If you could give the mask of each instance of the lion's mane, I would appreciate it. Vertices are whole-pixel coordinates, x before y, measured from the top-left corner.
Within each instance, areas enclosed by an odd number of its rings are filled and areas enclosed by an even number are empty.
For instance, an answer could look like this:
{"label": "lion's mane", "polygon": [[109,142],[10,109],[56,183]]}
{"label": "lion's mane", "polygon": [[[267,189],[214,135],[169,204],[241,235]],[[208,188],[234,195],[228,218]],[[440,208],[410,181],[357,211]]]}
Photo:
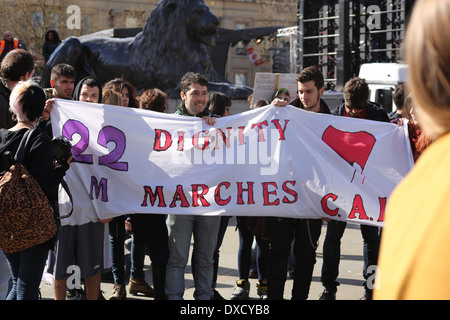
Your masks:
{"label": "lion's mane", "polygon": [[[204,2],[201,0],[162,0],[152,12],[142,32],[138,34],[132,44],[131,53],[131,64],[139,83],[144,83],[147,88],[158,87],[173,96],[177,90],[182,76],[188,71],[199,72],[210,78],[212,65],[207,46],[192,39],[193,36],[189,34],[191,28],[190,24],[194,23],[192,16],[196,5]],[[212,14],[208,9],[204,14]]]}

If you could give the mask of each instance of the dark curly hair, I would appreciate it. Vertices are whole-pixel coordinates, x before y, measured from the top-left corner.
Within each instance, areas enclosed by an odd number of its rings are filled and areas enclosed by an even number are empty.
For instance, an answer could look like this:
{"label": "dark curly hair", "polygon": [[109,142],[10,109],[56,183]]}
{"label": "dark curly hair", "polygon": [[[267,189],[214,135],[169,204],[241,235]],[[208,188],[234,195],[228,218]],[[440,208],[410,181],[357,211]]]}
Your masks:
{"label": "dark curly hair", "polygon": [[182,92],[186,93],[194,83],[198,83],[202,86],[207,86],[208,82],[207,78],[203,75],[198,73],[188,72],[182,77],[181,82],[181,92]]}
{"label": "dark curly hair", "polygon": [[141,95],[139,108],[142,109],[155,111],[160,112],[167,112],[167,96],[164,92],[157,88],[153,88],[147,90]]}

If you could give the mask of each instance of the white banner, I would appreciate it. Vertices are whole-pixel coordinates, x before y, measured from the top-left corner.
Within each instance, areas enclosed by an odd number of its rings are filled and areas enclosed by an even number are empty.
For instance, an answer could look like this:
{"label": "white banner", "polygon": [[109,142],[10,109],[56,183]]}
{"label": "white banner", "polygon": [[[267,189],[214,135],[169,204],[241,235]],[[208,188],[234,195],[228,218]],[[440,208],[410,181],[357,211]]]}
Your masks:
{"label": "white banner", "polygon": [[58,100],[51,114],[53,135],[62,134],[72,142],[75,159],[65,177],[73,195],[74,209],[72,217],[61,220],[62,224],[74,225],[127,214],[142,213],[247,216],[276,216],[302,218],[330,218],[351,222],[382,226],[386,201],[393,189],[412,168],[413,164],[406,126],[402,127],[392,124],[308,112],[291,106],[283,107],[270,106],[218,119],[213,127],[198,118],[113,106],[62,100]]}

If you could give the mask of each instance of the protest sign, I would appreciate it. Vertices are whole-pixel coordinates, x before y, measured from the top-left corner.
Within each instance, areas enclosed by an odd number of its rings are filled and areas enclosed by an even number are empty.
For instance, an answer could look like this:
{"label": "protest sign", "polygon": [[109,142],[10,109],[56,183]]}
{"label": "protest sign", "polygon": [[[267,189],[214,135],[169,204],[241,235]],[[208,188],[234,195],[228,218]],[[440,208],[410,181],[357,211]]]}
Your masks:
{"label": "protest sign", "polygon": [[290,96],[290,102],[297,98],[297,74],[263,73],[256,73],[255,77],[253,97],[253,103],[261,99],[265,99],[271,102],[274,94],[277,90],[281,88],[285,88],[289,90]]}
{"label": "protest sign", "polygon": [[52,128],[55,135],[62,134],[71,141],[74,160],[65,178],[73,195],[74,211],[71,217],[60,221],[64,224],[76,225],[127,214],[142,213],[245,216],[277,216],[299,218],[327,218],[379,226],[383,225],[385,204],[391,192],[412,167],[413,163],[406,126],[401,127],[393,124],[308,112],[291,106],[283,107],[269,106],[218,119],[213,127],[198,118],[113,106],[62,100],[57,100],[52,112]]}

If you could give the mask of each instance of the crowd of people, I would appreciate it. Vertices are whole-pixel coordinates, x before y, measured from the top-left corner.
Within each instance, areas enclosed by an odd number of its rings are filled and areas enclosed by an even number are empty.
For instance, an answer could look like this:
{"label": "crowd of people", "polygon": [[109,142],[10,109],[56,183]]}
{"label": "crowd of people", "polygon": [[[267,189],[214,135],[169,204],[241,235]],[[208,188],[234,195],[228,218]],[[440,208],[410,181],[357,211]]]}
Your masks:
{"label": "crowd of people", "polygon": [[[387,206],[385,228],[360,224],[364,258],[363,277],[369,279],[368,267],[379,265],[382,273],[380,289],[374,290],[372,285],[364,283],[365,299],[450,298],[447,282],[447,257],[445,247],[448,238],[446,209],[449,184],[447,162],[450,125],[450,68],[445,64],[449,51],[447,38],[437,31],[450,21],[450,0],[418,0],[406,38],[407,61],[411,66],[410,83],[399,85],[394,92],[395,112],[389,114],[380,106],[369,101],[369,88],[364,79],[354,77],[344,85],[342,104],[330,107],[322,98],[325,88],[323,75],[317,67],[306,67],[297,76],[298,97],[291,101],[289,91],[283,88],[274,93],[273,101],[250,101],[250,109],[270,104],[279,107],[291,105],[311,112],[400,124],[407,122],[412,152],[417,165],[395,191]],[[111,271],[114,283],[114,291],[108,300],[125,300],[128,294],[143,294],[158,300],[180,300],[184,298],[186,268],[192,244],[192,271],[195,289],[194,298],[198,300],[224,300],[216,287],[220,248],[231,216],[231,211],[229,216],[216,216],[145,214],[126,215],[75,226],[59,224],[57,234],[45,243],[14,253],[0,254],[0,293],[10,300],[37,299],[44,266],[53,276],[55,300],[64,300],[71,295],[81,295],[90,300],[104,299],[101,290],[101,274]],[[24,164],[43,189],[54,209],[55,219],[59,215],[58,194],[66,171],[70,169],[70,157],[65,164],[53,160],[51,148],[52,131],[50,114],[54,104],[54,98],[106,104],[164,112],[168,112],[168,96],[157,88],[150,88],[138,96],[132,84],[125,79],[116,78],[103,85],[93,77],[87,77],[75,84],[76,70],[68,64],[55,65],[51,73],[50,88],[43,89],[30,80],[34,71],[34,57],[25,50],[17,48],[4,55],[0,70],[0,155],[3,159],[6,151],[15,152],[23,135],[32,128],[35,132],[33,146],[27,153]],[[252,247],[256,242],[256,262],[257,292],[261,299],[282,300],[289,270],[293,280],[291,300],[304,300],[308,298],[319,240],[325,219],[311,219],[268,217],[238,217],[239,247],[237,253],[238,276],[231,300],[249,299]],[[225,94],[207,91],[208,81],[204,75],[189,72],[180,80],[181,102],[174,114],[202,118],[208,125],[214,125],[216,118],[230,115],[231,100]],[[341,240],[346,228],[346,222],[326,219],[321,279],[324,289],[319,300],[335,300],[338,285]],[[67,288],[68,268],[71,264],[79,267],[84,290]],[[148,254],[152,263],[153,287],[145,280],[144,259]],[[130,241],[130,276],[127,280],[125,246]],[[0,160],[0,173],[9,169]],[[107,224],[109,245],[104,245]],[[111,266],[106,263],[105,254],[110,258]],[[9,270],[5,272],[5,256]]]}

